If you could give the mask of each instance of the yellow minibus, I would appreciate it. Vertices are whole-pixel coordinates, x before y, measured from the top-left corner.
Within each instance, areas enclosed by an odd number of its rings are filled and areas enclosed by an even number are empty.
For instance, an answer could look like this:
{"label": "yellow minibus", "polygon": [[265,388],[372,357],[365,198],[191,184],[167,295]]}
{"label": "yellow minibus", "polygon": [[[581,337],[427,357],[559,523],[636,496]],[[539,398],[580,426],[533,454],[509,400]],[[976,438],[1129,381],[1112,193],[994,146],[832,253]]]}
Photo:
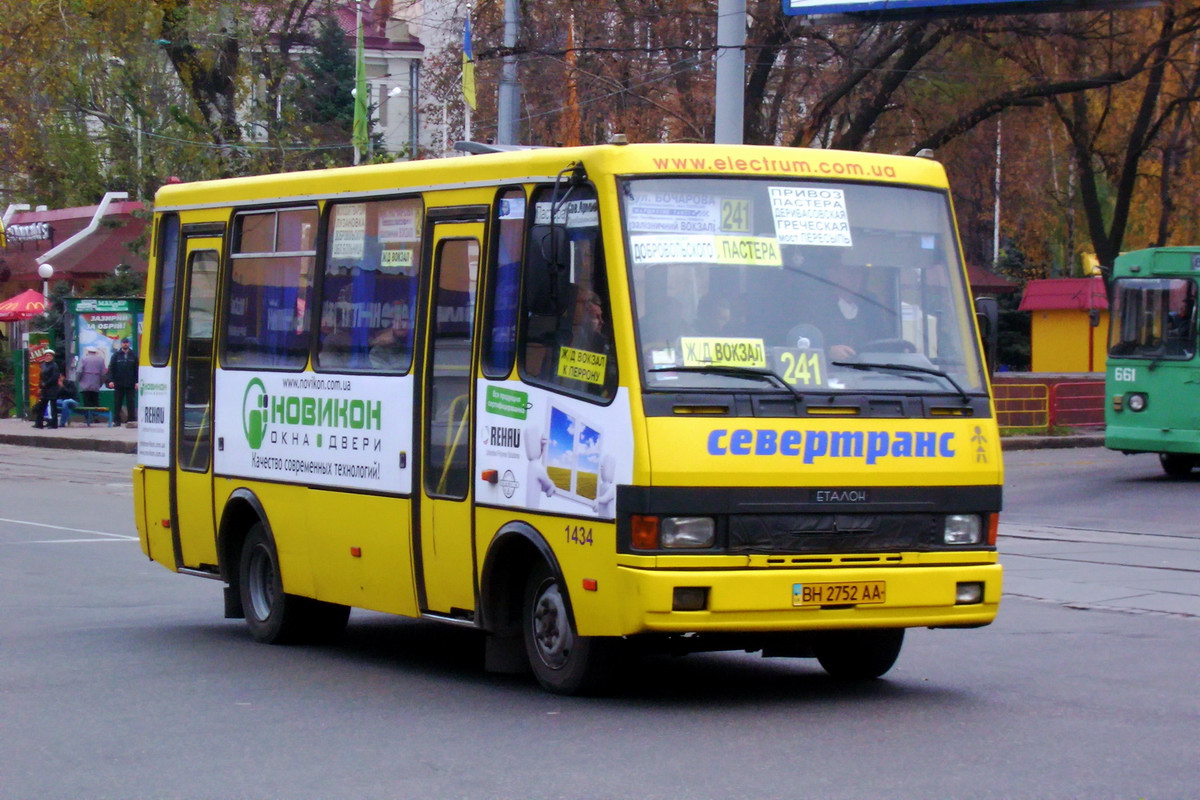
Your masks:
{"label": "yellow minibus", "polygon": [[169,569],[222,582],[226,617],[244,617],[254,638],[272,644],[327,638],[344,630],[352,606],[479,629],[488,670],[531,672],[551,692],[592,691],[631,653],[744,649],[770,656],[815,657],[832,676],[872,679],[892,668],[908,627],[977,628],[994,620],[1002,590],[995,541],[1003,472],[996,420],[944,169],[931,159],[850,152],[728,145],[614,144],[581,148],[468,147],[463,157],[169,185],[156,195],[146,322],[140,354],[139,451],[134,476],[137,527],[145,555]]}

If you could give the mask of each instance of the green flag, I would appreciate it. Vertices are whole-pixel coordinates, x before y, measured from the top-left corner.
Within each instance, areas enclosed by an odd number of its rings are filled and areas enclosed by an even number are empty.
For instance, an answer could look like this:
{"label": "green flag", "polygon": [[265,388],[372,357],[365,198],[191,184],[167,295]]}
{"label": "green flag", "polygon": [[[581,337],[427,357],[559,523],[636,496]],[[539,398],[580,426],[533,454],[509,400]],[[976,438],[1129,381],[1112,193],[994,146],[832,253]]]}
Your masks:
{"label": "green flag", "polygon": [[369,97],[364,58],[363,30],[360,6],[357,17],[356,54],[356,69],[352,142],[356,150],[356,164],[358,160],[357,155],[367,152],[369,141]]}

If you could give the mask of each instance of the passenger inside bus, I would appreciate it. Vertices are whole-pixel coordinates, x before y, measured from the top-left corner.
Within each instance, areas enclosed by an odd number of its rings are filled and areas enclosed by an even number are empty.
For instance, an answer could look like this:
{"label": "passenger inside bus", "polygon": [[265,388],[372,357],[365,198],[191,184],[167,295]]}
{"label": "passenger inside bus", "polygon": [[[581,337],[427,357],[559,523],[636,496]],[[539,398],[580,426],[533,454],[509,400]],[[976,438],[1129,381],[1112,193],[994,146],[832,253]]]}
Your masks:
{"label": "passenger inside bus", "polygon": [[[560,282],[555,297],[551,293],[550,280],[533,281],[539,270],[531,270],[527,275],[526,297],[528,314],[524,334],[524,371],[536,379],[588,394],[604,395],[615,379],[616,371],[611,325],[601,293],[602,287],[580,277],[575,283]],[[591,370],[586,372],[592,380],[584,380],[565,376],[559,364],[567,349],[593,355]]]}
{"label": "passenger inside bus", "polygon": [[895,332],[886,325],[886,315],[892,313],[866,287],[866,269],[857,265],[844,265],[829,274],[832,292],[831,300],[826,305],[818,326],[826,338],[828,355],[834,360],[854,359],[867,344],[895,337]]}
{"label": "passenger inside bus", "polygon": [[581,287],[574,287],[576,296],[568,346],[594,352],[603,352],[607,349],[608,338],[603,333],[605,326],[602,304],[597,292]]}
{"label": "passenger inside bus", "polygon": [[832,255],[820,252],[828,248],[805,248],[803,252],[792,253],[787,268],[804,274],[812,290],[806,299],[801,319],[789,331],[785,339],[786,346],[796,346],[799,340],[808,339],[812,348],[824,348],[830,360],[841,361],[855,359],[868,345],[895,340],[897,326],[887,321],[896,317],[895,311],[877,297],[870,284],[868,268],[855,264],[844,264]]}
{"label": "passenger inside bus", "polygon": [[675,346],[680,335],[688,335],[690,328],[683,323],[686,317],[683,304],[677,298],[669,296],[662,296],[645,304],[654,311],[643,314],[639,319],[639,335],[645,351],[649,354],[659,351],[665,351]]}
{"label": "passenger inside bus", "polygon": [[694,328],[702,336],[725,337],[736,336],[734,329],[733,308],[730,300],[727,296],[711,290],[698,301]]}

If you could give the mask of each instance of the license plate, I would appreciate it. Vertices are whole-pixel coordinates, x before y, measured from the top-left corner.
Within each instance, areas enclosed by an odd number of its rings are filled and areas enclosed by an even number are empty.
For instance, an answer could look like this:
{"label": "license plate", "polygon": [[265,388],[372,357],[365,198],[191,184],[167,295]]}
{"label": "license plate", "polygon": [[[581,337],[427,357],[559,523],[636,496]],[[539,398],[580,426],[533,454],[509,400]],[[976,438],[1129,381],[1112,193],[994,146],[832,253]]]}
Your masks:
{"label": "license plate", "polygon": [[877,604],[886,602],[886,583],[882,581],[868,581],[864,582],[818,583],[798,583],[793,585],[792,600],[794,606]]}

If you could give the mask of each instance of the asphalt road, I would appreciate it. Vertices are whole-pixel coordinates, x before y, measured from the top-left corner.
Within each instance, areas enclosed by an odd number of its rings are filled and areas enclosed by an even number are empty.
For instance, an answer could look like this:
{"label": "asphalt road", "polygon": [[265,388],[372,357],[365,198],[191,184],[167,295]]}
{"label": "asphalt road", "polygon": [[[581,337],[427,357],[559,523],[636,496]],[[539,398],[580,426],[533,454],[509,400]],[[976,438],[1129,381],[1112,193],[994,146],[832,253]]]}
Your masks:
{"label": "asphalt road", "polygon": [[1098,447],[1069,450],[1024,451],[1006,454],[1007,480],[999,541],[1006,570],[1005,591],[1007,595],[1039,599],[1074,608],[1179,615],[1200,620],[1200,525],[1195,514],[1200,506],[1200,471],[1180,480],[1163,475],[1156,455],[1125,456]]}
{"label": "asphalt road", "polygon": [[[882,681],[854,688],[831,682],[812,662],[723,654],[643,661],[613,698],[573,699],[545,695],[528,680],[487,675],[479,667],[479,643],[467,632],[355,611],[345,642],[336,646],[283,648],[254,644],[240,622],[222,620],[219,583],[172,574],[145,560],[133,539],[127,472],[132,456],[0,447],[0,798],[929,798],[1184,798],[1196,796],[1200,778],[1195,745],[1200,726],[1198,619],[1174,614],[1079,610],[1052,600],[1007,596],[996,624],[974,631],[912,631],[896,668]],[[1078,522],[1089,498],[1120,494],[1089,520],[1145,523],[1150,534],[1187,522],[1175,503],[1195,509],[1197,482],[1165,482],[1133,460],[1077,450],[1072,455],[1009,455],[1006,521],[1045,527]],[[1023,555],[1005,563],[1011,577],[1046,565]]]}
{"label": "asphalt road", "polygon": [[1194,470],[1188,478],[1178,479],[1164,475],[1156,454],[1125,455],[1098,447],[1071,449],[1022,450],[1005,453],[1006,479],[1003,517],[1004,522],[1050,525],[1067,528],[1177,536],[1200,540],[1200,471]]}

